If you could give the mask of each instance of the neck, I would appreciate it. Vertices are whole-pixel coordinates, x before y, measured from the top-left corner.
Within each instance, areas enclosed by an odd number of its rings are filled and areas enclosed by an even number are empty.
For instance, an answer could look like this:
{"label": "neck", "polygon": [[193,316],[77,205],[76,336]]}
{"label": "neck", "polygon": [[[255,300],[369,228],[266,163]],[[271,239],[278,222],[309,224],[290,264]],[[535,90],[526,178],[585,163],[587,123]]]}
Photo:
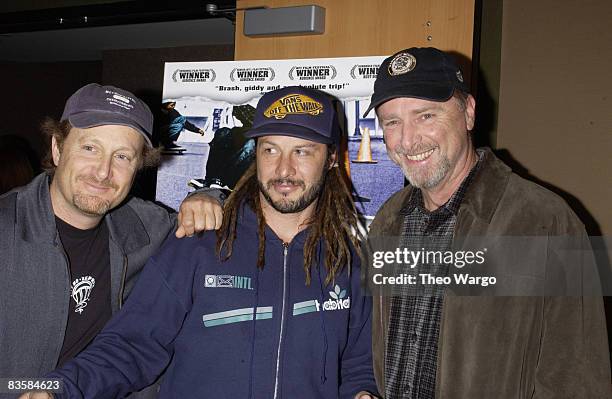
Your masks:
{"label": "neck", "polygon": [[307,208],[300,212],[292,213],[282,213],[273,208],[260,193],[260,202],[263,215],[267,224],[284,243],[290,243],[297,234],[308,226],[308,223],[315,210],[317,201],[313,201]]}
{"label": "neck", "polygon": [[434,187],[425,189],[426,188],[421,189],[425,208],[430,211],[434,211],[446,203],[458,189],[464,180],[478,161],[478,156],[474,149],[470,149],[462,161],[457,164],[458,167],[454,171],[450,171],[448,177]]}
{"label": "neck", "polygon": [[52,181],[50,188],[50,192],[51,202],[54,214],[65,222],[76,228],[84,230],[91,229],[99,224],[103,216],[85,214],[74,206],[75,205],[70,204],[65,200],[56,184]]}

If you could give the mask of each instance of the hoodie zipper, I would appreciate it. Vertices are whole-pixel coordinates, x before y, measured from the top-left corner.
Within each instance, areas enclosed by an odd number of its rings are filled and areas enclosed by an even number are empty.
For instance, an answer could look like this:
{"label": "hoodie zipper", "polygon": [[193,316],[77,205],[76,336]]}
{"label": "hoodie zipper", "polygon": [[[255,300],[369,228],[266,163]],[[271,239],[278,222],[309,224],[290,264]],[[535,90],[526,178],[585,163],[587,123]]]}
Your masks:
{"label": "hoodie zipper", "polygon": [[283,338],[284,322],[286,299],[287,271],[287,262],[288,248],[289,244],[283,243],[284,250],[283,269],[283,294],[281,314],[281,318],[280,329],[277,352],[276,369],[274,391],[274,399],[278,399],[279,383],[280,357],[281,347]]}

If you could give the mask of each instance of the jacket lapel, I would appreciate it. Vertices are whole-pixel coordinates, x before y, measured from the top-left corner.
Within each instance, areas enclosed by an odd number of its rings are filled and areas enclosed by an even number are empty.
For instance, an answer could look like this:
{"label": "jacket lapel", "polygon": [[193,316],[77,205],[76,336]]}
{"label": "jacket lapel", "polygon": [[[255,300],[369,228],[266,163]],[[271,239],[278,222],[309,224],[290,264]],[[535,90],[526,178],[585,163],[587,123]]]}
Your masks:
{"label": "jacket lapel", "polygon": [[510,168],[496,158],[492,151],[488,148],[478,149],[484,153],[481,166],[474,177],[467,190],[458,214],[455,232],[455,237],[464,237],[469,233],[474,234],[473,223],[481,223],[484,225],[489,225],[500,200],[505,192],[512,172]]}
{"label": "jacket lapel", "polygon": [[53,212],[49,190],[50,177],[48,173],[40,173],[18,196],[16,210],[15,220],[17,228],[16,234],[25,241],[31,243],[41,243],[54,244],[57,238],[57,231],[55,221],[55,217]]}
{"label": "jacket lapel", "polygon": [[135,211],[130,207],[128,201],[108,213],[105,219],[110,232],[110,236],[115,242],[123,250],[124,254],[128,254],[150,244],[150,238],[144,226],[142,221]]}

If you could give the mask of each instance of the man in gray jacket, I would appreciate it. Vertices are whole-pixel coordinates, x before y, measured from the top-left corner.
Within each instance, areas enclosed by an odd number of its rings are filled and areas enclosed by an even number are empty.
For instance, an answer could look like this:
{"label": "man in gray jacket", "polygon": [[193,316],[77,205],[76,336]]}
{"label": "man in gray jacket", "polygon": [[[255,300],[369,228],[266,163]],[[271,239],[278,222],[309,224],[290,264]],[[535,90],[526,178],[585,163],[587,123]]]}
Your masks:
{"label": "man in gray jacket", "polygon": [[[68,99],[60,122],[49,119],[43,124],[43,129],[51,139],[50,170],[38,176],[29,184],[0,197],[0,345],[0,378],[21,380],[45,374],[73,357],[85,347],[122,305],[144,264],[176,226],[176,217],[157,205],[128,195],[138,169],[155,164],[158,155],[151,143],[153,117],[146,104],[129,92],[115,87],[90,84],[81,88]],[[221,220],[221,207],[216,199],[206,193],[189,196],[182,205],[176,237],[182,237],[206,229],[218,228]],[[1,386],[0,395],[7,392],[7,387]]]}

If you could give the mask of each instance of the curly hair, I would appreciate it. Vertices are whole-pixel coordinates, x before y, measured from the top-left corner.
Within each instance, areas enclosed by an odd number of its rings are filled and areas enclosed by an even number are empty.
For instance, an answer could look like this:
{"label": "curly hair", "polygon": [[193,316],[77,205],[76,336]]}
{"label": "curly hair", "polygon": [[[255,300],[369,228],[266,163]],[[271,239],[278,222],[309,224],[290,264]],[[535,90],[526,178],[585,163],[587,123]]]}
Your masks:
{"label": "curly hair", "polygon": [[[321,240],[326,249],[324,264],[327,271],[326,285],[333,281],[341,272],[345,265],[351,265],[351,244],[356,250],[360,244],[358,213],[354,204],[348,178],[345,169],[336,165],[330,169],[327,168],[331,159],[331,154],[336,150],[328,145],[328,160],[326,164],[326,174],[322,190],[317,202],[316,209],[309,221],[310,231],[304,246],[304,269],[306,277],[306,286],[311,283],[311,267],[317,256],[317,249]],[[222,262],[232,257],[233,245],[237,235],[237,222],[240,208],[244,203],[256,212],[258,223],[258,246],[257,267],[263,269],[265,262],[265,221],[261,206],[257,176],[256,159],[237,183],[232,193],[224,204],[224,216],[221,228],[217,232],[216,252]]]}
{"label": "curly hair", "polygon": [[[48,149],[42,161],[42,166],[48,173],[54,173],[56,167],[53,161],[51,146],[51,139],[55,137],[60,152],[62,152],[64,143],[72,128],[73,128],[69,121],[65,120],[60,122],[47,116],[41,124],[40,128],[48,143]],[[144,144],[140,157],[140,161],[138,166],[138,170],[157,166],[159,164],[161,157],[161,148],[152,148]]]}

